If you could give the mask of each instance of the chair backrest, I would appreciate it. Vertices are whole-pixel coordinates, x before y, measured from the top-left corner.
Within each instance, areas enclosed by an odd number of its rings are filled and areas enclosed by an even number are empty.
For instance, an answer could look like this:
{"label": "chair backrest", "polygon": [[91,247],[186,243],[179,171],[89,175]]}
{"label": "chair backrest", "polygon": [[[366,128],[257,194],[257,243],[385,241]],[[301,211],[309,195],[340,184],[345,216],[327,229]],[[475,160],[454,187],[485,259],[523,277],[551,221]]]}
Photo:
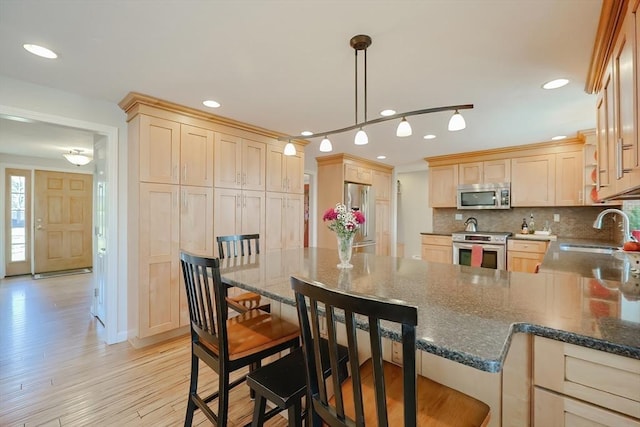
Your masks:
{"label": "chair backrest", "polygon": [[[292,276],[291,284],[295,294],[307,369],[307,376],[314,417],[319,417],[327,424],[333,426],[344,426],[363,425],[364,416],[362,383],[360,375],[358,353],[359,344],[356,338],[356,325],[364,321],[368,322],[369,338],[362,343],[361,348],[365,348],[370,344],[378,426],[385,426],[389,424],[387,413],[380,322],[384,320],[399,324],[402,336],[403,368],[404,426],[416,426],[416,403],[415,328],[417,324],[417,307],[408,305],[400,301],[391,301],[370,296],[350,294],[343,291],[329,289],[318,283],[310,283]],[[329,360],[332,372],[338,372],[338,360],[336,330],[338,320],[345,325],[351,377],[353,386],[350,393],[341,388],[337,376],[332,376],[334,396],[331,402],[327,395],[327,383],[323,376],[320,346],[322,315],[326,318]],[[352,402],[355,410],[355,420],[348,417],[345,413],[345,402]]]}
{"label": "chair backrest", "polygon": [[228,347],[220,343],[227,343],[227,336],[226,323],[228,318],[227,287],[222,283],[219,268],[219,259],[196,256],[181,251],[180,257],[186,291],[191,327],[192,342],[207,342],[209,348],[217,348],[221,352],[220,357],[228,358]]}
{"label": "chair backrest", "polygon": [[[219,256],[221,259],[227,257],[234,257],[247,255],[260,254],[259,244],[260,234],[245,234],[243,235],[238,235],[220,236],[216,237],[218,248]],[[252,244],[253,246],[253,253],[252,250]]]}

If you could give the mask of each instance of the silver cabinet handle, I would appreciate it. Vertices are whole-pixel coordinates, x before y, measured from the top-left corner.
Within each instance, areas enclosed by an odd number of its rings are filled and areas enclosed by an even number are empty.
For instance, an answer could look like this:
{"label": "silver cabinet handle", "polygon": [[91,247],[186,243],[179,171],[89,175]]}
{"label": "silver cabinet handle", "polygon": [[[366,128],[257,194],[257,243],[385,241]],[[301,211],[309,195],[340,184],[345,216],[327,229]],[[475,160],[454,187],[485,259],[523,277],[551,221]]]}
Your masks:
{"label": "silver cabinet handle", "polygon": [[187,179],[187,165],[186,163],[183,167],[183,180],[186,181]]}

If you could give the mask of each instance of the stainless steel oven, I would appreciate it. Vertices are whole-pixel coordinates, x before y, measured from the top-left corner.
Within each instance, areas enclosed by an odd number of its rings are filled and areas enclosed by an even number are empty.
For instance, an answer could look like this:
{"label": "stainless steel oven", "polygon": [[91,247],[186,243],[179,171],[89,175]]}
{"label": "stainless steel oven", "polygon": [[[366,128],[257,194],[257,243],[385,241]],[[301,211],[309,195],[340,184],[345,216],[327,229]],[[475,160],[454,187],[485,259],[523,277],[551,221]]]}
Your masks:
{"label": "stainless steel oven", "polygon": [[475,245],[481,246],[482,250],[482,260],[481,267],[502,270],[506,269],[506,254],[507,238],[512,234],[509,232],[461,232],[452,234],[453,250],[453,264],[467,265],[471,265],[471,258],[472,250]]}

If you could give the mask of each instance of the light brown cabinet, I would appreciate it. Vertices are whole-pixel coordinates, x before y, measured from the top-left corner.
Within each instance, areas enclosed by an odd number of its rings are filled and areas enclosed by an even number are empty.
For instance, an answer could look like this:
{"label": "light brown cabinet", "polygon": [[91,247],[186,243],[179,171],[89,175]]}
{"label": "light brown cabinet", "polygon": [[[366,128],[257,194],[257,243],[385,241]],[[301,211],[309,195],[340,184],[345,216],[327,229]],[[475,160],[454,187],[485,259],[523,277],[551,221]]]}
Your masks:
{"label": "light brown cabinet", "polygon": [[336,238],[335,233],[328,229],[322,218],[325,211],[344,201],[344,190],[345,182],[367,183],[371,185],[374,193],[374,203],[371,207],[376,214],[375,227],[376,254],[391,254],[391,230],[392,167],[345,154],[333,154],[316,158],[318,169],[317,181],[318,185],[318,239],[317,243],[319,247],[336,249]]}
{"label": "light brown cabinet", "polygon": [[253,141],[231,135],[216,133],[215,138],[215,187],[251,190],[266,190],[266,144],[261,142]]}
{"label": "light brown cabinet", "polygon": [[548,244],[546,241],[539,241],[521,240],[509,239],[507,246],[507,270],[510,271],[535,273],[537,267],[543,260]]}
{"label": "light brown cabinet", "polygon": [[439,166],[429,167],[429,199],[431,207],[457,207],[456,197],[459,177],[459,167],[456,163],[455,165]]}
{"label": "light brown cabinet", "polygon": [[274,191],[298,194],[303,194],[304,190],[304,155],[298,147],[296,155],[288,156],[284,156],[284,147],[281,145],[270,145],[267,147],[266,186],[266,191]]}
{"label": "light brown cabinet", "polygon": [[421,257],[424,261],[444,263],[451,264],[453,261],[453,257],[452,240],[451,236],[429,235],[421,235]]}
{"label": "light brown cabinet", "polygon": [[270,225],[266,236],[265,250],[298,248],[302,248],[304,243],[304,204],[303,195],[281,193],[279,192],[266,192],[266,223]]}
{"label": "light brown cabinet", "polygon": [[592,425],[617,426],[640,426],[640,361],[562,342],[535,336],[534,341],[533,371],[534,389],[534,426],[577,426]]}
{"label": "light brown cabinet", "polygon": [[344,175],[345,181],[349,182],[372,185],[373,181],[373,172],[370,168],[356,165],[352,164],[345,164],[344,167],[345,171]]}
{"label": "light brown cabinet", "polygon": [[509,159],[498,159],[500,160],[483,161],[464,163],[459,164],[459,184],[472,184],[495,183],[511,182],[511,165]]}
{"label": "light brown cabinet", "polygon": [[555,176],[555,206],[579,206],[584,204],[585,196],[590,197],[585,193],[584,180],[584,155],[583,150],[556,154],[555,159],[555,165],[556,169]]}
{"label": "light brown cabinet", "polygon": [[514,207],[547,206],[553,206],[555,202],[556,166],[556,159],[554,154],[543,155],[515,158],[511,161],[512,166],[511,205]]}
{"label": "light brown cabinet", "polygon": [[[260,191],[227,189],[223,188],[214,188],[214,204],[217,208],[214,218],[214,224],[215,236],[231,235],[238,234],[260,234],[260,236],[266,236],[266,228],[265,193]],[[216,246],[215,255],[218,256]]]}
{"label": "light brown cabinet", "polygon": [[612,34],[617,34],[617,38],[602,42],[612,44],[611,55],[605,61],[596,104],[598,136],[598,166],[599,170],[598,185],[598,194],[601,199],[613,199],[628,193],[636,194],[640,192],[640,152],[638,132],[639,125],[638,84],[640,77],[638,50],[640,36],[637,32],[640,18],[637,16],[639,4],[638,0],[630,0],[625,14],[612,27]]}
{"label": "light brown cabinet", "polygon": [[180,239],[180,213],[179,186],[165,184],[141,183],[139,189],[139,202],[138,207],[140,218],[138,237],[138,276],[134,279],[138,285],[135,289],[131,289],[129,303],[132,309],[129,320],[134,323],[138,338],[142,339],[178,328],[180,323],[180,294],[179,283],[180,267],[179,263]]}
{"label": "light brown cabinet", "polygon": [[[128,206],[128,321],[129,338],[134,346],[144,346],[188,332],[188,318],[184,287],[181,283],[179,256],[181,250],[207,256],[216,255],[215,235],[259,232],[263,242],[283,241],[285,247],[301,247],[303,243],[303,147],[299,145],[297,156],[283,156],[283,144],[273,139],[273,135],[250,125],[232,121],[132,92],[119,105],[127,112],[128,130],[128,175],[130,180]],[[286,201],[284,210],[268,216],[266,207],[267,147],[271,148],[273,163],[271,169],[278,184],[278,192]],[[275,226],[266,230],[267,217]]]}

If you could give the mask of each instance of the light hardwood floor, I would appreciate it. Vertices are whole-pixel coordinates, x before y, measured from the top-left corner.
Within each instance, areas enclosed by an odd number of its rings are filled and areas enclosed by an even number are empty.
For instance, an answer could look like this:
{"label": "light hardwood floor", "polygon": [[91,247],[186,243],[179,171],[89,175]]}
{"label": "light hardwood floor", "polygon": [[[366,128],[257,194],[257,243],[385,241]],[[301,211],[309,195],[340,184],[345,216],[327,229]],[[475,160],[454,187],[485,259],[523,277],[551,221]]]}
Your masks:
{"label": "light hardwood floor", "polygon": [[[135,349],[127,342],[108,346],[103,342],[103,327],[90,313],[92,286],[92,273],[33,281],[28,277],[12,278],[0,280],[0,426],[183,426],[187,399],[190,364],[190,350],[188,336],[143,349]],[[246,385],[241,385],[231,393],[230,418],[229,426],[240,426],[250,422],[253,405]],[[217,385],[217,375],[202,364],[200,384],[207,390]],[[287,426],[286,418],[277,416],[266,425],[273,426]],[[210,425],[198,410],[194,419],[194,425]]]}

